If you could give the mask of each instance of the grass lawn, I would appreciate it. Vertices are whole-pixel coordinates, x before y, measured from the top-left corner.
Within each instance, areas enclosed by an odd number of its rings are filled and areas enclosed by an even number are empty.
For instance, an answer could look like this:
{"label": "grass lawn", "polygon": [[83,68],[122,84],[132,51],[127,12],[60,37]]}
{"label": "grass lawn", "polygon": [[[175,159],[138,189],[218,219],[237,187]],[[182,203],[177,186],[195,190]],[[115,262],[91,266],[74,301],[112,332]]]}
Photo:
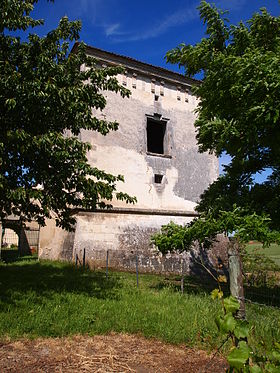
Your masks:
{"label": "grass lawn", "polygon": [[[0,265],[0,284],[1,288],[0,317],[0,338],[8,337],[13,338],[26,337],[30,338],[51,336],[55,337],[79,334],[102,334],[112,332],[140,333],[147,337],[154,337],[170,343],[185,343],[189,346],[195,346],[211,350],[219,346],[224,337],[218,334],[214,319],[221,311],[220,304],[210,298],[209,293],[201,288],[193,288],[186,283],[185,294],[181,295],[176,286],[170,284],[165,277],[153,275],[140,275],[139,282],[139,289],[137,289],[135,274],[110,272],[107,280],[104,273],[79,270],[66,263],[30,260]],[[252,343],[265,348],[271,345],[273,340],[280,340],[280,310],[264,306],[248,305],[248,321],[254,326],[252,338]]]}
{"label": "grass lawn", "polygon": [[255,242],[247,245],[247,249],[248,253],[264,254],[265,255],[272,260],[277,264],[280,266],[280,245],[276,244],[272,244],[267,248],[263,248],[262,244],[258,242]]}

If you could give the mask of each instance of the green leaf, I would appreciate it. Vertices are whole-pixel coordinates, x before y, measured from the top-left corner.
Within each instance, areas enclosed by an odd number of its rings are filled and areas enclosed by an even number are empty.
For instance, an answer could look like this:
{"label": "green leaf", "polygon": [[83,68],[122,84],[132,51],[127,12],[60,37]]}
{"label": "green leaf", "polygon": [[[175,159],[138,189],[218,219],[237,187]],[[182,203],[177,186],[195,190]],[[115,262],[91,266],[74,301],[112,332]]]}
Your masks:
{"label": "green leaf", "polygon": [[280,369],[279,365],[278,367],[271,363],[267,363],[265,366],[265,370],[264,371],[268,373],[280,373]]}
{"label": "green leaf", "polygon": [[223,292],[218,289],[214,289],[211,293],[212,300],[213,299],[217,299],[215,298],[221,299],[223,296]]}
{"label": "green leaf", "polygon": [[234,334],[238,339],[243,338],[247,338],[249,333],[249,323],[245,320],[236,320],[236,325],[234,330]]}
{"label": "green leaf", "polygon": [[230,366],[237,369],[237,370],[241,370],[247,362],[249,358],[250,354],[251,351],[246,342],[243,341],[239,342],[239,343],[238,347],[233,349],[230,353],[227,358],[228,361]]}
{"label": "green leaf", "polygon": [[239,310],[240,306],[240,305],[237,299],[231,296],[224,299],[224,306],[226,310],[227,313],[234,313]]}
{"label": "green leaf", "polygon": [[262,373],[262,369],[257,365],[253,365],[252,367],[251,365],[249,369],[250,373]]}
{"label": "green leaf", "polygon": [[274,360],[280,362],[280,352],[275,350],[273,352],[272,350],[272,355]]}
{"label": "green leaf", "polygon": [[236,321],[232,315],[232,314],[229,313],[224,316],[223,317],[219,316],[215,320],[219,330],[223,333],[225,333],[232,332],[234,329],[236,325]]}

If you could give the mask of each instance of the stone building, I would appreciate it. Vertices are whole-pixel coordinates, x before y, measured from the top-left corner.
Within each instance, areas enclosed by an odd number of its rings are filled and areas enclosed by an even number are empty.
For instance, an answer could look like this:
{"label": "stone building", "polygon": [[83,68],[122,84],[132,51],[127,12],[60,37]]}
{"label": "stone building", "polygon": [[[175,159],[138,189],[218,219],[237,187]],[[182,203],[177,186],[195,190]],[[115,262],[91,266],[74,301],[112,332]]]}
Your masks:
{"label": "stone building", "polygon": [[37,222],[33,221],[22,224],[18,216],[13,215],[9,215],[4,219],[0,223],[0,253],[2,258],[3,256],[1,252],[2,248],[6,248],[17,247],[19,255],[30,255],[38,252],[40,232],[40,228]]}
{"label": "stone building", "polygon": [[[218,177],[218,159],[213,155],[198,153],[198,148],[196,144],[194,124],[195,118],[194,110],[197,105],[197,98],[192,94],[191,86],[199,82],[177,73],[123,56],[88,46],[87,53],[100,61],[100,65],[122,65],[125,69],[124,75],[118,75],[118,80],[131,91],[131,97],[124,98],[112,92],[105,92],[107,104],[104,110],[96,115],[110,121],[115,119],[119,124],[118,131],[110,133],[105,137],[96,132],[83,130],[80,135],[81,140],[91,143],[92,149],[88,155],[89,163],[112,174],[123,174],[126,182],[119,184],[118,189],[137,197],[136,205],[127,205],[120,201],[113,201],[113,209],[104,211],[81,211],[76,215],[77,220],[75,232],[69,233],[55,227],[55,223],[51,220],[40,232],[40,256],[44,258],[74,260],[77,256],[80,260],[85,250],[86,260],[91,266],[104,266],[106,262],[106,254],[109,250],[109,266],[127,269],[135,269],[135,257],[138,257],[139,269],[147,271],[188,271],[188,261],[181,257],[171,255],[163,259],[151,245],[150,236],[170,221],[181,224],[188,222],[196,215],[194,209],[201,193]],[[71,52],[75,53],[76,44]]]}

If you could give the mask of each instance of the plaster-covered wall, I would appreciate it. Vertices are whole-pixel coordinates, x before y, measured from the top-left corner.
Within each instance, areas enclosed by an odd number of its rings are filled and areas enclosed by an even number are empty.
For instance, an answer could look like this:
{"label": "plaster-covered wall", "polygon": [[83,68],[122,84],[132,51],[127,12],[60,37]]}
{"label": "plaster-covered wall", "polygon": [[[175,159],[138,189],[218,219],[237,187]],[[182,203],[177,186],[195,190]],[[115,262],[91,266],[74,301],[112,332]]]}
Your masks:
{"label": "plaster-covered wall", "polygon": [[[77,217],[77,222],[73,255],[78,257],[81,262],[85,251],[86,261],[89,266],[94,267],[105,267],[107,251],[109,251],[109,266],[112,268],[120,268],[128,270],[134,270],[136,265],[136,254],[139,262],[139,270],[149,272],[180,272],[182,269],[182,261],[176,256],[171,256],[171,259],[162,260],[162,256],[158,252],[153,246],[150,239],[151,235],[158,231],[162,225],[169,223],[170,219],[179,224],[183,224],[191,220],[191,218],[183,217],[160,216],[120,213],[119,214],[99,212],[94,214],[90,213],[80,213]],[[186,260],[184,271],[188,272],[188,263]]]}
{"label": "plaster-covered wall", "polygon": [[[135,268],[135,254],[139,260],[139,270],[147,271],[187,273],[189,269],[188,255],[181,256],[175,255],[163,258],[153,248],[150,239],[151,235],[160,229],[162,225],[172,221],[182,225],[188,222],[194,217],[194,209],[201,194],[218,176],[218,159],[212,155],[199,153],[196,143],[194,123],[195,119],[194,111],[198,103],[197,99],[191,92],[190,86],[184,78],[172,73],[161,72],[161,76],[151,75],[148,70],[155,67],[147,67],[136,61],[137,69],[129,68],[122,74],[117,76],[119,83],[124,85],[132,92],[128,99],[112,92],[103,92],[108,104],[102,112],[93,111],[93,115],[108,121],[118,121],[119,129],[104,136],[96,132],[83,130],[80,134],[80,139],[91,144],[92,148],[87,155],[90,164],[109,173],[125,175],[125,183],[117,183],[118,190],[137,197],[137,204],[127,206],[123,201],[113,200],[114,212],[78,212],[75,233],[67,233],[55,227],[52,221],[41,231],[41,249],[40,256],[44,258],[75,260],[76,257],[80,259],[85,249],[87,263],[92,266],[105,266],[107,251],[110,252],[110,266],[116,268],[131,269]],[[160,119],[166,122],[164,154],[152,154],[147,152],[147,117]],[[155,174],[163,175],[161,183],[155,183]]]}
{"label": "plaster-covered wall", "polygon": [[190,221],[191,217],[166,216],[131,213],[82,212],[77,215],[76,233],[69,233],[54,227],[52,221],[48,223],[46,227],[42,229],[42,245],[47,237],[52,237],[48,242],[48,247],[40,251],[40,258],[47,259],[56,259],[72,261],[82,265],[84,258],[89,268],[105,268],[108,254],[108,268],[136,271],[136,260],[139,272],[148,272],[182,274],[203,274],[202,268],[198,263],[199,258],[202,254],[204,263],[221,270],[221,265],[227,267],[227,256],[225,252],[226,240],[222,236],[209,253],[199,252],[197,246],[190,252],[180,254],[176,253],[167,255],[163,257],[151,243],[151,235],[160,230],[161,226],[167,224],[172,221],[178,224],[185,224]]}
{"label": "plaster-covered wall", "polygon": [[[106,91],[107,105],[102,113],[94,113],[98,116],[110,121],[115,119],[119,124],[119,130],[103,136],[95,132],[82,131],[80,139],[91,143],[92,147],[88,157],[91,164],[114,174],[123,174],[125,178],[125,184],[120,183],[119,189],[137,197],[137,208],[179,209],[192,211],[202,192],[206,189],[208,185],[216,179],[218,174],[218,162],[216,157],[205,153],[200,154],[196,144],[194,124],[195,118],[194,110],[197,104],[197,99],[189,93],[182,94],[182,99],[178,102],[176,86],[164,85],[164,97],[158,91],[158,101],[155,101],[155,93],[151,93],[151,82],[138,76],[133,78],[136,88],[132,88],[132,78],[128,76],[126,80],[127,86],[131,91],[131,97],[123,99],[119,95]],[[152,116],[157,113],[163,118],[167,118],[167,126],[166,133],[168,144],[168,156],[151,155],[147,153],[147,136],[146,132],[147,120],[147,115]],[[164,174],[162,184],[154,184],[154,174]],[[124,204],[115,201],[114,206],[121,206]],[[118,80],[123,81],[122,75]]]}
{"label": "plaster-covered wall", "polygon": [[48,219],[45,226],[41,227],[40,234],[40,240],[39,257],[43,259],[58,260],[63,260],[72,261],[73,257],[73,246],[74,242],[75,232],[69,232],[60,228],[56,226],[54,219]]}

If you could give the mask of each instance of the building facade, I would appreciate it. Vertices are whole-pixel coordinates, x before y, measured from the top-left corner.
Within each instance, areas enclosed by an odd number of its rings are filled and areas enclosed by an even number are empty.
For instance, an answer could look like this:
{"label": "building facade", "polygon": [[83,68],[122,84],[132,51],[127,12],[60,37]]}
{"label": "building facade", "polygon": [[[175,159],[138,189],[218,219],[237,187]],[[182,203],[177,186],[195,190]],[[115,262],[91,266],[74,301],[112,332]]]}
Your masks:
{"label": "building facade", "polygon": [[55,223],[51,221],[40,232],[40,257],[53,259],[80,260],[84,256],[87,263],[92,266],[105,266],[108,256],[110,268],[135,269],[135,257],[141,271],[171,272],[188,272],[188,257],[173,255],[162,258],[151,244],[150,236],[159,230],[161,226],[172,221],[179,224],[184,224],[190,221],[196,214],[194,210],[201,194],[218,176],[218,159],[213,155],[199,153],[196,142],[194,125],[195,117],[194,111],[199,100],[192,94],[191,86],[199,83],[180,74],[95,48],[87,46],[87,53],[98,60],[101,66],[122,65],[126,71],[118,76],[118,81],[132,92],[128,99],[112,92],[104,92],[107,102],[106,108],[101,112],[94,113],[97,117],[112,121],[116,120],[119,124],[119,130],[104,136],[96,132],[83,130],[80,135],[81,140],[92,144],[92,149],[88,155],[89,163],[110,173],[124,175],[125,183],[118,184],[118,190],[137,197],[137,204],[128,205],[121,201],[114,200],[112,210],[81,211],[76,215],[77,221],[75,231],[70,233],[55,227]]}

